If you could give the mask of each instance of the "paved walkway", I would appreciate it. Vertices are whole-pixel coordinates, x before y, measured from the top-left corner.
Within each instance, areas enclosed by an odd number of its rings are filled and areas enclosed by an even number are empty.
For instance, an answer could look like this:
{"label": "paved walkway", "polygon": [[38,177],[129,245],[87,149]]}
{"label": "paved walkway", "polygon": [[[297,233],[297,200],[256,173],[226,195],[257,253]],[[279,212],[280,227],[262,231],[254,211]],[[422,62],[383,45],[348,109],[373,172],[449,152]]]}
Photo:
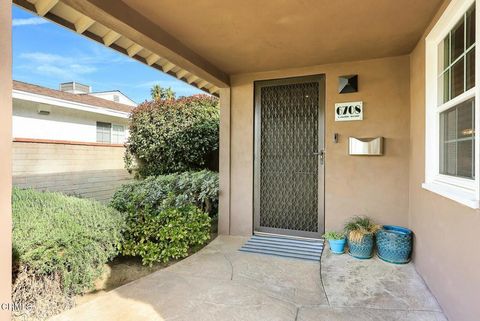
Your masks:
{"label": "paved walkway", "polygon": [[90,302],[62,314],[52,319],[56,321],[85,320],[119,321],[142,320],[179,320],[192,321],[239,320],[338,321],[446,321],[437,303],[411,264],[399,266],[388,264],[376,259],[362,261],[353,259],[347,255],[337,256],[330,254],[328,249],[324,251],[320,272],[320,263],[247,253],[237,251],[247,238],[220,236],[196,254],[167,268],[114,290]]}

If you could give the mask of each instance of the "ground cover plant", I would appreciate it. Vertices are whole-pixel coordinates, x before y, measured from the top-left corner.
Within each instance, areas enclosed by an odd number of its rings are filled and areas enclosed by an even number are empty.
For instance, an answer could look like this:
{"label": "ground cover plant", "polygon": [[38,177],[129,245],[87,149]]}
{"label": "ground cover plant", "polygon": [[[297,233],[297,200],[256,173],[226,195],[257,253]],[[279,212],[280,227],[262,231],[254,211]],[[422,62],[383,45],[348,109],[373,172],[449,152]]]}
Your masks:
{"label": "ground cover plant", "polygon": [[102,273],[104,265],[118,253],[124,227],[124,215],[114,209],[95,201],[68,196],[58,193],[41,192],[33,190],[23,190],[14,188],[12,197],[13,221],[13,267],[13,302],[29,302],[34,306],[30,318],[42,320],[71,306],[73,296],[89,290],[95,281]]}

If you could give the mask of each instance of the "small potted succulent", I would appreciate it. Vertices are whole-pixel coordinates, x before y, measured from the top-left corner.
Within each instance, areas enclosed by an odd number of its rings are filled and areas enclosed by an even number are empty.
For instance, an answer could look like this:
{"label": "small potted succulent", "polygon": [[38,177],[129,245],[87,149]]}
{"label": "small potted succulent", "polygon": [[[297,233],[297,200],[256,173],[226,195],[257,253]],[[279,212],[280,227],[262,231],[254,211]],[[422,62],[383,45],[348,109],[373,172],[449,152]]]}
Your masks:
{"label": "small potted succulent", "polygon": [[329,231],[331,232],[326,232],[323,236],[324,238],[328,240],[331,252],[335,254],[343,254],[344,252],[344,248],[346,243],[346,239],[344,233],[333,231]]}
{"label": "small potted succulent", "polygon": [[344,228],[348,243],[349,250],[349,254],[355,258],[364,259],[370,259],[373,255],[374,239],[374,235],[380,228],[380,226],[374,223],[373,220],[368,217],[362,216],[356,216],[351,219],[346,223]]}

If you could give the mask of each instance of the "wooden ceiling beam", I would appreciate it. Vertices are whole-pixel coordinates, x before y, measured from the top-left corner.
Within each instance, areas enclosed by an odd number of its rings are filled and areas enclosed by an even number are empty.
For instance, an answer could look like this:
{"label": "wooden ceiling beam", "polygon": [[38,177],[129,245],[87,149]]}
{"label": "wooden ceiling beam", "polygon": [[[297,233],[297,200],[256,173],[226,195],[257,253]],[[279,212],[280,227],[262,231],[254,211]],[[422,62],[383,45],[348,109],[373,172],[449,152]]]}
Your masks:
{"label": "wooden ceiling beam", "polygon": [[106,46],[110,46],[111,45],[121,37],[122,36],[118,33],[112,30],[109,30],[103,37],[103,41]]}
{"label": "wooden ceiling beam", "polygon": [[181,79],[188,74],[188,71],[184,70],[181,70],[176,73],[176,77],[179,79]]}
{"label": "wooden ceiling beam", "polygon": [[128,56],[132,57],[137,54],[137,53],[143,49],[143,47],[138,44],[135,43],[126,49],[128,54]]}
{"label": "wooden ceiling beam", "polygon": [[43,17],[44,16],[60,1],[58,0],[38,0],[35,4],[35,8],[38,15]]}
{"label": "wooden ceiling beam", "polygon": [[166,64],[162,66],[162,70],[166,73],[167,73],[171,70],[176,67],[176,65],[170,62],[167,62]]}
{"label": "wooden ceiling beam", "polygon": [[95,21],[87,16],[83,15],[82,16],[81,18],[80,18],[74,23],[76,31],[81,34],[82,34],[95,23]]}
{"label": "wooden ceiling beam", "polygon": [[146,60],[147,64],[151,66],[152,65],[157,62],[160,58],[157,54],[153,53],[147,57]]}
{"label": "wooden ceiling beam", "polygon": [[168,33],[157,24],[149,20],[123,2],[116,0],[62,0],[62,2],[79,12],[90,17],[100,24],[131,40],[168,61],[179,67],[220,88],[229,86],[229,76],[218,68],[183,44],[180,40]]}

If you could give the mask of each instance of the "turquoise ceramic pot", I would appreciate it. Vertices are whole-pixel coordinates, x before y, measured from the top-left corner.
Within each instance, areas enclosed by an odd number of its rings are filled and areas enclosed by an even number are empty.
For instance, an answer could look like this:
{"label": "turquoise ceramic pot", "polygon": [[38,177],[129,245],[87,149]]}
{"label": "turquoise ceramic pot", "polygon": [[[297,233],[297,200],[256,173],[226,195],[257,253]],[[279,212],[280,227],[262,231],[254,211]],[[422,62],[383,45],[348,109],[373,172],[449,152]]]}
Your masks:
{"label": "turquoise ceramic pot", "polygon": [[344,252],[344,248],[346,243],[346,239],[344,238],[340,240],[328,240],[330,247],[331,252],[335,254],[343,254]]}
{"label": "turquoise ceramic pot", "polygon": [[373,234],[368,234],[363,236],[363,238],[361,242],[353,242],[350,240],[348,240],[349,254],[354,257],[360,259],[368,259],[372,257],[373,255],[373,247],[374,243],[373,238]]}

